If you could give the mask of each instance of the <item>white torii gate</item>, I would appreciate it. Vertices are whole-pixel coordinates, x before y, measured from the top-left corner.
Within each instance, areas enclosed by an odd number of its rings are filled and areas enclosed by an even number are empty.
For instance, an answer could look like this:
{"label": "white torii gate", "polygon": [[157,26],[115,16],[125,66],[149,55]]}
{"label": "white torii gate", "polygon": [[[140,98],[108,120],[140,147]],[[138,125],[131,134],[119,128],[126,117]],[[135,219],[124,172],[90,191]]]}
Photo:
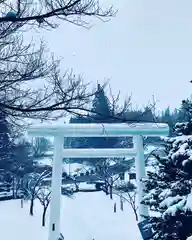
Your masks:
{"label": "white torii gate", "polygon": [[[63,158],[94,158],[103,157],[107,158],[116,157],[135,157],[136,169],[136,174],[138,190],[139,212],[139,220],[141,221],[143,216],[148,216],[148,208],[140,203],[143,196],[143,184],[140,180],[146,176],[145,171],[144,151],[143,146],[143,140],[142,136],[167,136],[169,133],[169,128],[167,124],[153,123],[146,123],[128,124],[124,123],[120,124],[65,124],[61,125],[55,124],[43,124],[31,126],[28,130],[28,136],[43,137],[49,136],[54,137],[54,155],[52,171],[52,190],[50,206],[50,215],[49,236],[48,240],[58,240],[60,235],[60,218],[61,198],[62,162]],[[99,149],[64,149],[64,137],[125,137],[127,136],[132,136],[133,138],[134,148],[130,149],[125,148]]]}

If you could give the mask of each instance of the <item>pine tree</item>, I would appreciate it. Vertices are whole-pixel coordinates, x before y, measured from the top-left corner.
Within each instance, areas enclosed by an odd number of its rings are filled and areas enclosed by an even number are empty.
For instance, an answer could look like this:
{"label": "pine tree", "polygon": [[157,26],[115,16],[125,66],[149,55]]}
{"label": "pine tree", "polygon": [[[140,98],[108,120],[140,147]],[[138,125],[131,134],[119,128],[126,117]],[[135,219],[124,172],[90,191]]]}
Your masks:
{"label": "pine tree", "polygon": [[145,188],[146,194],[143,200],[143,203],[149,206],[151,210],[155,211],[157,216],[155,217],[149,217],[154,231],[154,235],[152,239],[158,239],[169,240],[173,239],[182,240],[186,240],[192,233],[192,227],[191,223],[192,219],[192,214],[191,207],[188,200],[191,198],[192,176],[192,162],[191,158],[192,146],[192,131],[191,122],[187,123],[177,123],[175,127],[175,132],[177,133],[177,137],[165,139],[165,156],[156,156],[158,162],[156,170],[157,171],[148,173],[148,178],[145,182],[146,190]]}

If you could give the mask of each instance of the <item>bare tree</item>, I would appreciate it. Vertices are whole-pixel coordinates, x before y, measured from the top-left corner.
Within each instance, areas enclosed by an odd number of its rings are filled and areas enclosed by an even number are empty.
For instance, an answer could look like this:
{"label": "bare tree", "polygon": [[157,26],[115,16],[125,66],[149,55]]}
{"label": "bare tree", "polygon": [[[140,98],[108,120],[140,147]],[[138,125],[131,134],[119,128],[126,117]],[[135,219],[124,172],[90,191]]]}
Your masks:
{"label": "bare tree", "polygon": [[134,213],[137,222],[138,220],[138,215],[137,210],[138,208],[136,200],[137,194],[136,187],[133,183],[129,182],[126,183],[122,185],[118,185],[120,186],[115,187],[115,194],[119,196],[123,202],[127,202],[131,207]]}
{"label": "bare tree", "polygon": [[[60,60],[56,60],[48,54],[43,40],[37,48],[33,42],[26,44],[24,42],[24,36],[23,32],[31,28],[38,29],[47,28],[51,29],[57,27],[63,20],[84,27],[90,27],[89,17],[92,16],[104,20],[108,20],[116,14],[112,6],[105,10],[97,0],[23,0],[8,1],[1,0],[0,3],[1,10],[0,25],[0,62],[1,66],[0,75],[0,109],[6,113],[15,124],[15,119],[29,118],[46,119],[56,119],[69,113],[76,114],[87,114],[90,110],[87,105],[95,92],[94,90],[90,92],[86,89],[88,84],[84,84],[81,76],[77,76],[71,71],[67,71],[62,75],[59,69]],[[123,119],[117,116],[110,116],[117,120],[127,122],[127,119]],[[114,98],[113,105],[118,100]],[[137,118],[131,121],[137,122]]]}
{"label": "bare tree", "polygon": [[33,173],[30,180],[28,185],[27,194],[29,195],[30,201],[30,215],[33,216],[34,214],[34,202],[38,195],[41,190],[42,186],[42,182],[46,177],[50,177],[51,173],[50,170],[46,170],[41,173]]}
{"label": "bare tree", "polygon": [[[41,186],[41,187],[37,193],[37,195],[36,195],[38,200],[39,200],[43,207],[42,220],[42,226],[45,226],[46,220],[46,213],[49,206],[49,205],[51,198],[51,191],[50,186]],[[64,196],[72,198],[73,194],[73,192],[67,187],[62,187],[62,196]]]}
{"label": "bare tree", "polygon": [[103,160],[99,160],[97,164],[96,165],[96,176],[98,180],[104,181],[103,191],[108,195],[108,193],[111,199],[113,198],[113,186],[115,182],[119,179],[119,174],[116,173],[115,175],[110,169],[110,164],[112,160],[110,159],[105,159]]}
{"label": "bare tree", "polygon": [[[135,159],[131,159],[122,161],[122,159],[118,159],[113,158],[115,159],[98,159],[95,165],[92,160],[93,173],[90,173],[87,177],[87,181],[88,181],[90,177],[92,180],[93,176],[94,178],[97,183],[98,187],[98,189],[103,190],[106,194],[110,196],[110,199],[113,199],[113,190],[115,189],[115,185],[118,181],[122,179],[122,176],[124,179],[125,172],[128,172],[133,165]],[[83,171],[81,170],[87,171],[85,167],[83,167],[76,170],[76,172],[78,172]],[[74,179],[74,183],[75,185],[75,181]],[[97,182],[101,181],[101,183]]]}
{"label": "bare tree", "polygon": [[[88,110],[84,107],[89,101],[94,92],[87,92],[87,84],[84,84],[82,78],[76,75],[71,71],[67,71],[62,75],[59,70],[59,66],[60,60],[56,60],[48,54],[46,54],[47,50],[42,40],[38,49],[33,42],[26,44],[24,42],[24,31],[34,28],[56,28],[63,20],[84,27],[90,27],[88,17],[93,16],[98,18],[107,20],[115,14],[112,7],[105,9],[101,7],[99,1],[95,0],[67,0],[21,0],[9,1],[1,0],[0,3],[1,10],[0,15],[0,62],[1,66],[0,75],[0,105],[1,111],[5,112],[14,123],[17,118],[19,119],[28,117],[42,119],[56,119],[68,113],[76,113],[80,110]],[[38,83],[38,87],[35,88],[35,83]]]}
{"label": "bare tree", "polygon": [[125,174],[127,172],[131,170],[129,169],[133,166],[134,162],[134,159],[122,160],[124,159],[113,158],[115,159],[104,159],[100,161],[96,164],[96,177],[100,180],[104,181],[104,192],[108,195],[109,193],[110,199],[113,199],[113,191],[115,187],[115,185],[120,179],[120,181],[124,180]]}
{"label": "bare tree", "polygon": [[43,157],[45,154],[49,149],[51,145],[50,141],[47,139],[42,137],[38,137],[36,138],[32,141],[32,145],[33,157],[36,158]]}
{"label": "bare tree", "polygon": [[39,200],[43,207],[42,220],[42,226],[45,226],[46,214],[50,201],[51,197],[51,192],[49,187],[45,187],[43,188],[42,188],[38,191],[37,195],[37,199]]}
{"label": "bare tree", "polygon": [[136,190],[135,190],[128,192],[122,196],[123,199],[129,203],[134,213],[136,220],[137,222],[138,220],[138,215],[137,211],[138,207],[136,203],[136,197],[137,195]]}
{"label": "bare tree", "polygon": [[126,113],[130,110],[132,104],[131,101],[132,96],[130,95],[126,100],[123,105],[122,107],[119,103],[120,99],[120,91],[115,95],[114,95],[110,85],[109,86],[109,102],[112,114],[113,119],[114,118],[116,118],[117,121],[122,119]]}
{"label": "bare tree", "polygon": [[[27,47],[22,47],[22,42],[19,42],[19,37],[14,36],[12,41],[10,44],[10,39],[7,40],[9,44],[7,48],[3,49],[0,53],[0,60],[1,67],[0,74],[0,108],[13,123],[17,119],[22,119],[27,117],[41,119],[56,119],[59,117],[64,116],[72,111],[76,111],[81,108],[90,101],[92,94],[87,92],[87,84],[84,84],[80,76],[76,76],[73,72],[67,73],[67,72],[61,77],[58,68],[59,61],[47,61],[43,53],[45,51],[43,45],[41,45],[39,50],[35,51],[32,50],[32,45],[28,45]],[[57,110],[57,115],[52,113]],[[38,87],[34,88],[37,82]],[[0,49],[1,47],[1,41],[0,43]]]}

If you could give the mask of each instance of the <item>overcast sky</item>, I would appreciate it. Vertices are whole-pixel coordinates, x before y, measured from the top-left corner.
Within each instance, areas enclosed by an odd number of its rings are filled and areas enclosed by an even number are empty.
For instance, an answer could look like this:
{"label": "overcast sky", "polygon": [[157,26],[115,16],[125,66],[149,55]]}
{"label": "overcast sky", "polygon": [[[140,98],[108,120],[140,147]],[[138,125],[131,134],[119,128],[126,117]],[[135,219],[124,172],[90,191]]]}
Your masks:
{"label": "overcast sky", "polygon": [[109,23],[105,23],[96,21],[95,26],[88,30],[64,22],[58,29],[44,34],[50,48],[55,55],[64,57],[61,67],[62,69],[73,68],[76,73],[82,73],[86,81],[98,81],[103,82],[107,77],[111,79],[110,83],[114,92],[120,90],[122,94],[121,99],[124,100],[126,96],[132,94],[134,102],[142,106],[152,99],[152,95],[155,95],[156,100],[159,100],[158,107],[163,108],[169,105],[172,107],[178,107],[182,99],[189,96],[192,90],[192,86],[189,82],[192,78],[192,0],[133,0],[103,0],[105,3],[114,4],[119,11],[116,17],[112,19]]}

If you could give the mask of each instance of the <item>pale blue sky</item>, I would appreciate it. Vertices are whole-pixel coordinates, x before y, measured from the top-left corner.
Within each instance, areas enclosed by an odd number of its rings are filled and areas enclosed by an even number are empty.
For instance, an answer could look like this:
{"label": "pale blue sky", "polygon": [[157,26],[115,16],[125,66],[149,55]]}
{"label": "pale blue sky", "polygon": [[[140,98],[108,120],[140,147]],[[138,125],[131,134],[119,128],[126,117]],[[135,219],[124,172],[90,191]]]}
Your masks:
{"label": "pale blue sky", "polygon": [[111,78],[110,83],[114,92],[120,90],[122,94],[121,100],[132,93],[133,100],[141,106],[151,100],[154,93],[156,100],[159,100],[158,107],[163,108],[169,105],[172,107],[178,107],[182,99],[190,95],[192,90],[192,86],[189,82],[192,78],[192,0],[126,0],[103,0],[103,2],[115,5],[119,10],[118,15],[108,23],[95,21],[95,26],[89,30],[84,29],[67,23],[62,24],[58,29],[45,33],[44,36],[48,43],[51,50],[55,55],[65,57],[60,68],[73,68],[76,73],[82,73],[86,81],[101,82],[107,78]]}

